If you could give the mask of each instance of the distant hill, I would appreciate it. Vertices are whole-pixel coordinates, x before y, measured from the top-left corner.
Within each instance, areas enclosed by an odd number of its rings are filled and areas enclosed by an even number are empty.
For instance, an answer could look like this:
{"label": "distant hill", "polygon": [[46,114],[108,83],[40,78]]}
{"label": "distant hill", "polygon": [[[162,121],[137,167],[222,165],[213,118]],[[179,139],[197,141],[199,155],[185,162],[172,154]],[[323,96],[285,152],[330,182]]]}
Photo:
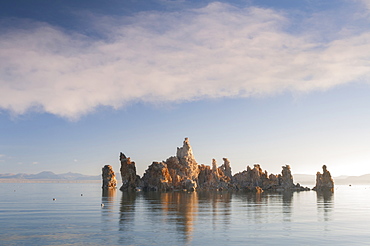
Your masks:
{"label": "distant hill", "polygon": [[356,176],[349,176],[345,178],[336,180],[334,177],[334,180],[335,184],[343,184],[347,185],[352,184],[370,184],[370,174],[364,174],[366,175]]}
{"label": "distant hill", "polygon": [[93,175],[85,175],[77,173],[72,173],[72,172],[61,174],[56,174],[50,171],[44,171],[37,174],[27,174],[23,173],[13,174],[6,173],[8,174],[0,174],[0,179],[15,179],[36,180],[71,180],[69,181],[78,180],[101,180],[101,175],[91,176]]}
{"label": "distant hill", "polygon": [[[366,175],[356,176],[343,176],[333,177],[334,181],[335,184],[340,185],[348,185],[352,184],[363,185],[370,184],[370,174],[364,174]],[[313,185],[314,187],[316,180],[316,176],[314,175],[300,174],[293,174],[294,181],[295,183],[299,183],[305,185]]]}
{"label": "distant hill", "polygon": [[316,182],[316,175],[302,174],[293,174],[293,177],[294,183],[298,183],[304,186],[308,185],[310,186],[314,186]]}

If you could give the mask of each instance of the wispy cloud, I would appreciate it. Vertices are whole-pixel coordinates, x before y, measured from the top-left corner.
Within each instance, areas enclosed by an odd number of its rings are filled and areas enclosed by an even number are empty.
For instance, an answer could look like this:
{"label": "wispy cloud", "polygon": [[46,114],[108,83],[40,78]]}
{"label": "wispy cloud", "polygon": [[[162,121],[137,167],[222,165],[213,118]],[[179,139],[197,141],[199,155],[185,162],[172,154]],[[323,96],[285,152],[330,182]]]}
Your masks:
{"label": "wispy cloud", "polygon": [[30,109],[43,111],[71,119],[75,119],[99,106],[108,106],[119,108],[133,102],[141,101],[150,103],[165,102],[178,102],[221,97],[244,97],[268,95],[288,90],[302,92],[325,89],[341,84],[357,81],[364,81],[369,78],[370,42],[370,31],[349,24],[338,28],[342,31],[331,36],[330,41],[316,35],[322,35],[303,25],[300,32],[289,32],[289,27],[295,22],[287,14],[270,9],[253,7],[239,8],[220,3],[213,3],[201,9],[185,10],[181,12],[156,12],[140,13],[131,17],[113,18],[103,17],[95,18],[95,27],[100,37],[105,37],[99,39],[73,33],[42,23],[33,23],[30,28],[9,30],[0,34],[0,107],[20,115]]}

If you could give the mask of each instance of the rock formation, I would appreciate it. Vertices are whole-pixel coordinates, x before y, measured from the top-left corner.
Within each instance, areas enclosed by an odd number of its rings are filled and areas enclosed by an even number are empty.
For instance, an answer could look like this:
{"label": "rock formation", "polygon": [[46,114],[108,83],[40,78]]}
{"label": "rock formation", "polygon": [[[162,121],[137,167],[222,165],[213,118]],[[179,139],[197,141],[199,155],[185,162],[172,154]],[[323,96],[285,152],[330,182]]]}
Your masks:
{"label": "rock formation", "polygon": [[317,172],[316,177],[316,185],[313,189],[313,190],[320,191],[329,191],[333,192],[334,190],[334,182],[329,171],[327,169],[326,165],[323,165],[322,168],[323,169],[323,173]]}
{"label": "rock formation", "polygon": [[230,162],[227,158],[223,158],[224,163],[220,166],[221,171],[228,177],[231,179],[232,178],[232,174],[231,169]]}
{"label": "rock formation", "polygon": [[165,161],[159,162],[153,162],[145,172],[143,179],[143,188],[146,190],[182,190],[184,189],[194,191],[197,187],[197,181],[199,173],[199,168],[197,163],[193,155],[192,149],[189,142],[188,138],[184,138],[183,147],[177,149],[177,155],[169,158]]}
{"label": "rock formation", "polygon": [[218,167],[215,159],[212,160],[212,166],[208,166],[203,164],[198,165],[194,157],[190,143],[188,138],[185,138],[182,148],[178,146],[176,156],[169,157],[166,161],[152,163],[145,172],[142,179],[136,174],[135,163],[121,153],[120,157],[121,165],[121,174],[123,183],[121,190],[135,189],[139,186],[145,190],[161,191],[178,190],[185,190],[189,191],[200,190],[220,190],[224,189],[231,190],[245,190],[260,193],[264,190],[308,190],[298,184],[294,185],[292,176],[289,165],[283,166],[281,174],[277,175],[272,174],[268,175],[267,171],[263,171],[259,164],[255,164],[252,170],[248,165],[247,169],[232,176],[230,161],[226,158],[223,158],[223,164]]}
{"label": "rock formation", "polygon": [[105,165],[102,169],[102,178],[103,182],[102,187],[104,189],[115,189],[117,184],[117,182],[115,174],[113,170],[112,166],[108,165]]}
{"label": "rock formation", "polygon": [[263,171],[259,164],[255,164],[252,170],[248,165],[247,169],[234,175],[233,178],[233,183],[238,187],[236,188],[253,191],[257,190],[254,188],[258,187],[264,190],[275,188],[279,187],[279,181],[276,175],[272,175],[272,173],[269,177],[267,171],[263,172]]}
{"label": "rock formation", "polygon": [[126,157],[121,151],[120,156],[121,166],[120,170],[122,181],[122,185],[120,189],[121,190],[133,190],[140,186],[140,178],[141,177],[136,174],[136,169],[135,162],[131,161],[130,157]]}
{"label": "rock formation", "polygon": [[279,186],[280,186],[284,189],[290,189],[295,188],[295,186],[293,182],[293,177],[290,170],[290,166],[288,165],[284,165],[286,166],[282,166],[282,171],[280,176],[279,174]]}
{"label": "rock formation", "polygon": [[228,188],[234,188],[234,186],[230,183],[231,179],[230,177],[226,176],[223,170],[222,171],[222,166],[217,168],[217,164],[215,159],[212,159],[212,170],[210,167],[203,164],[199,165],[199,170],[198,181],[198,185],[200,189],[211,189],[218,190]]}
{"label": "rock formation", "polygon": [[192,149],[188,138],[185,138],[184,142],[183,143],[183,147],[179,148],[178,146],[176,157],[178,158],[180,165],[184,166],[185,175],[191,180],[196,180],[199,173],[198,165],[193,155]]}
{"label": "rock formation", "polygon": [[166,163],[162,162],[153,162],[145,172],[143,178],[144,187],[146,190],[161,191],[165,191],[169,190],[173,187],[172,183],[172,179],[171,177]]}

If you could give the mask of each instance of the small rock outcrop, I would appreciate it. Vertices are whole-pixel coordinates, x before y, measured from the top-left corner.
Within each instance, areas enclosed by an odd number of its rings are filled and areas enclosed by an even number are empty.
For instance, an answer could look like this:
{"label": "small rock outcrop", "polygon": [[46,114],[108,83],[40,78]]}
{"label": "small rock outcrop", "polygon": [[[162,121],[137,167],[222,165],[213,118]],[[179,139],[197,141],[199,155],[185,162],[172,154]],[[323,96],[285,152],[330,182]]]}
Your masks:
{"label": "small rock outcrop", "polygon": [[121,151],[120,155],[120,159],[121,165],[120,171],[122,180],[122,185],[120,189],[121,190],[135,190],[139,185],[140,187],[140,178],[141,177],[136,174],[136,169],[135,162],[131,161],[130,157],[126,157]]}
{"label": "small rock outcrop", "polygon": [[295,188],[295,186],[293,182],[293,177],[291,173],[290,166],[288,165],[284,165],[286,166],[282,166],[282,171],[280,176],[279,174],[279,186],[280,186],[284,189],[290,189]]}
{"label": "small rock outcrop", "polygon": [[103,181],[102,188],[105,189],[115,189],[117,185],[117,182],[115,174],[113,170],[112,166],[108,165],[105,165],[102,169],[102,183]]}
{"label": "small rock outcrop", "polygon": [[313,189],[313,190],[318,191],[329,191],[333,192],[334,190],[334,182],[329,171],[327,169],[326,165],[322,165],[323,173],[317,172],[316,177],[316,185]]}

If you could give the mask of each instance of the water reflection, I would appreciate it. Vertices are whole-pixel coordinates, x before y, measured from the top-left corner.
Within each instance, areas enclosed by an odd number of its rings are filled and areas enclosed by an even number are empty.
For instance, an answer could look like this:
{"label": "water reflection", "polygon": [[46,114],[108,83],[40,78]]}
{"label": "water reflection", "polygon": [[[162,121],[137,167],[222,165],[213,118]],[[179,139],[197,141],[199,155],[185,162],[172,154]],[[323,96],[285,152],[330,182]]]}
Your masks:
{"label": "water reflection", "polygon": [[116,189],[102,189],[102,197],[101,201],[102,211],[102,231],[105,233],[110,230],[114,230],[114,226],[110,222],[115,220],[116,219],[116,215],[114,212],[114,202],[116,195]]}
{"label": "water reflection", "polygon": [[119,244],[171,244],[182,245],[196,242],[195,238],[199,238],[203,231],[214,233],[229,241],[233,241],[233,222],[244,228],[255,228],[247,231],[250,236],[259,238],[261,231],[266,231],[269,226],[278,224],[280,225],[272,230],[280,230],[285,237],[290,237],[292,233],[293,198],[298,194],[291,192],[265,192],[261,194],[242,192],[214,192],[209,191],[205,192],[136,192],[122,192],[122,198],[120,204],[119,229],[122,233]]}
{"label": "water reflection", "polygon": [[282,197],[282,207],[283,217],[283,221],[287,222],[291,222],[292,208],[292,204],[293,196],[294,192],[292,191],[284,191],[281,193]]}
{"label": "water reflection", "polygon": [[135,241],[135,231],[134,233],[135,227],[134,228],[135,221],[136,205],[137,193],[135,192],[126,192],[128,191],[122,193],[120,205],[119,222],[119,231],[122,232],[119,241],[120,244],[133,244]]}
{"label": "water reflection", "polygon": [[143,192],[144,196],[149,205],[148,208],[150,211],[149,215],[155,229],[159,221],[161,221],[167,224],[173,229],[172,225],[175,225],[176,230],[179,237],[182,241],[186,242],[190,242],[192,238],[192,234],[194,229],[194,222],[198,209],[198,198],[196,192],[186,193],[188,192],[170,192],[166,193],[150,192]]}
{"label": "water reflection", "polygon": [[[208,192],[198,192],[199,208],[199,215],[211,213],[212,228],[214,231],[219,230],[219,227],[222,227],[221,230],[226,231],[228,230],[231,222],[231,217],[232,209],[231,205],[232,197],[233,193],[229,192],[214,192],[210,191]],[[206,218],[200,218],[203,220]]]}
{"label": "water reflection", "polygon": [[317,208],[319,216],[319,220],[324,221],[330,221],[331,219],[331,213],[333,209],[334,205],[333,200],[334,193],[331,191],[318,191],[316,192],[317,200]]}
{"label": "water reflection", "polygon": [[116,189],[102,189],[102,200],[101,205],[104,213],[109,213],[113,212],[113,206],[116,194]]}

